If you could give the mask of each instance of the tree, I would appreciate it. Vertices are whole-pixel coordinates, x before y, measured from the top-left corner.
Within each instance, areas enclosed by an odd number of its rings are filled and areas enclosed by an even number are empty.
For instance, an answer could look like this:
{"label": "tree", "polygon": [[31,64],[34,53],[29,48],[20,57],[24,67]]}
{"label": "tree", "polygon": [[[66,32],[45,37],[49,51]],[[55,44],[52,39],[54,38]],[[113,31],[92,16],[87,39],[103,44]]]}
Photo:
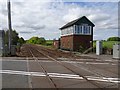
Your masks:
{"label": "tree", "polygon": [[45,44],[46,42],[46,41],[42,36],[41,38],[37,37],[34,37],[30,38],[27,42],[27,43],[36,44]]}
{"label": "tree", "polygon": [[[17,43],[23,44],[24,42],[25,44],[25,40],[21,37],[22,38],[19,38],[18,33],[14,30],[12,30],[11,35],[11,39],[12,45],[17,45]],[[8,40],[9,30],[7,30],[5,34],[5,43],[7,46],[9,41]]]}
{"label": "tree", "polygon": [[120,37],[111,37],[106,40],[108,41],[120,41]]}
{"label": "tree", "polygon": [[42,37],[40,38],[39,39],[40,44],[45,44],[46,42],[46,40]]}
{"label": "tree", "polygon": [[13,31],[12,32],[12,43],[13,45],[17,45],[19,38],[18,34],[15,30]]}
{"label": "tree", "polygon": [[25,43],[25,41],[22,37],[18,39],[18,43],[21,45]]}
{"label": "tree", "polygon": [[[17,45],[18,40],[19,38],[18,33],[14,30],[12,30],[11,35],[11,39],[12,45]],[[5,44],[9,45],[8,44],[9,41],[8,40],[9,31],[7,30],[5,34]]]}

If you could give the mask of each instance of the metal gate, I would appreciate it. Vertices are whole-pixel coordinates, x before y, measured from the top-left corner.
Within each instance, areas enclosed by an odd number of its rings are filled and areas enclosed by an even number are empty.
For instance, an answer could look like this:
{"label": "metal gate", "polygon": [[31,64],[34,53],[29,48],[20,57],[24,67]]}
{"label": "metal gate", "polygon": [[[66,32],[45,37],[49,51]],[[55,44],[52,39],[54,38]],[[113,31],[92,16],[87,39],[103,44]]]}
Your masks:
{"label": "metal gate", "polygon": [[5,39],[4,41],[5,33],[3,30],[0,30],[0,56],[3,56],[4,54],[4,43]]}
{"label": "metal gate", "polygon": [[120,59],[120,44],[117,44],[113,45],[113,58],[118,59]]}

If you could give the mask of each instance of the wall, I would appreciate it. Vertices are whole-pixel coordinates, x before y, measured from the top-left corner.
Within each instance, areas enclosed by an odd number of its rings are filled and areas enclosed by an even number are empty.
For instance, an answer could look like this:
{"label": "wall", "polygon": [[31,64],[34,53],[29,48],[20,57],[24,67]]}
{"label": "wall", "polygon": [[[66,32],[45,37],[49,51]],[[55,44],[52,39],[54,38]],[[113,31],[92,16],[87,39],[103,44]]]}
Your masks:
{"label": "wall", "polygon": [[61,47],[60,45],[61,49],[71,50],[76,51],[78,51],[80,49],[80,45],[81,46],[85,48],[89,48],[92,44],[92,42],[90,46],[90,41],[92,41],[92,35],[70,35],[68,36],[62,36],[61,39]]}
{"label": "wall", "polygon": [[60,41],[58,40],[54,40],[53,42],[53,46],[55,49],[59,49],[60,47]]}
{"label": "wall", "polygon": [[88,48],[91,46],[90,43],[91,40],[92,42],[92,36],[90,35],[74,35],[73,40],[74,45],[73,49],[74,51],[78,51],[80,48],[80,46],[87,49]]}
{"label": "wall", "polygon": [[73,50],[73,35],[69,35],[67,36],[62,36],[60,40],[61,43],[60,48],[63,49],[69,50]]}

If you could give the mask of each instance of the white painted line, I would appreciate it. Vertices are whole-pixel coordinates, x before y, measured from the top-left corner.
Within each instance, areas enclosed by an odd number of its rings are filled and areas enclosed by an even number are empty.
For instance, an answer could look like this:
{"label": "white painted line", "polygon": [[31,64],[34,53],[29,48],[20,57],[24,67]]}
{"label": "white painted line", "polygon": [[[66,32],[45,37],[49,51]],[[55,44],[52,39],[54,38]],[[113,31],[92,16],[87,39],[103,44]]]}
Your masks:
{"label": "white painted line", "polygon": [[111,64],[114,65],[118,65],[116,64]]}
{"label": "white painted line", "polygon": [[[70,63],[81,64],[85,63],[86,64],[111,64],[109,63],[103,63],[97,62],[99,63],[93,62],[84,62],[72,61],[60,61],[66,63]],[[43,61],[38,61],[41,62],[55,62],[53,61],[45,61],[41,60]]]}
{"label": "white painted line", "polygon": [[7,62],[5,61],[9,62],[7,61],[14,62],[14,61],[17,62],[24,62],[22,61],[27,62],[27,60],[2,60],[2,62]]}
{"label": "white painted line", "polygon": [[[32,77],[28,76],[28,83],[30,88],[32,88],[32,83],[31,78]],[[26,58],[27,62],[27,72],[29,72],[29,64],[28,57]]]}
{"label": "white painted line", "polygon": [[38,60],[38,62],[53,62],[55,61],[47,60]]}
{"label": "white painted line", "polygon": [[[6,70],[0,70],[0,73],[7,74],[11,74],[24,75],[38,76],[45,77],[46,75],[44,73],[40,72],[30,72],[20,71]],[[47,73],[50,77],[54,77],[63,78],[76,79],[84,79],[81,77],[79,77],[79,75],[70,74],[66,74],[54,73]]]}
{"label": "white painted line", "polygon": [[81,62],[71,61],[62,61],[60,62],[71,63],[83,63],[85,62]]}
{"label": "white painted line", "polygon": [[[9,61],[12,62],[16,61],[14,62],[27,62],[27,60],[3,60],[2,62],[8,61],[7,62]],[[55,61],[43,60],[38,60],[38,62],[53,62]],[[29,62],[34,62],[36,60],[29,60]]]}
{"label": "white painted line", "polygon": [[94,60],[97,61],[103,61],[101,60]]}
{"label": "white painted line", "polygon": [[95,60],[93,59],[74,59],[77,60]]}
{"label": "white painted line", "polygon": [[112,60],[104,60],[107,61],[114,61]]}
{"label": "white painted line", "polygon": [[59,60],[71,60],[73,59],[67,58],[56,58]]}
{"label": "white painted line", "polygon": [[[98,63],[94,62],[83,62],[79,61],[81,62],[77,61],[60,61],[64,63],[69,63],[80,64],[84,64],[82,63],[87,64],[105,64],[118,65],[116,64],[106,63],[96,62]],[[54,64],[54,61],[46,60],[38,60],[38,62],[49,63],[53,62]],[[6,61],[10,61],[15,62],[13,61],[18,62],[24,62],[22,61],[27,62],[27,60],[3,60]],[[34,62],[36,60],[29,60],[29,62]]]}
{"label": "white painted line", "polygon": [[45,60],[50,58],[39,58],[38,56],[38,59],[45,59]]}
{"label": "white painted line", "polygon": [[79,77],[79,75],[68,74],[64,74],[56,73],[47,73],[50,75],[57,75],[64,76],[68,76]]}
{"label": "white painted line", "polygon": [[108,63],[98,63],[90,62],[86,62],[86,64],[110,64]]}
{"label": "white painted line", "polygon": [[[108,63],[101,63],[89,62],[82,62],[70,61],[62,61],[60,62],[66,63],[79,64],[110,64]],[[56,63],[53,61],[43,60],[39,60],[38,62],[45,63]],[[23,62],[23,61],[27,62],[27,60],[22,60],[17,62]],[[34,62],[36,60],[31,60],[28,62]],[[113,64],[111,65],[115,65],[117,64]],[[12,60],[15,61],[16,63],[17,59],[16,61],[14,60]]]}
{"label": "white painted line", "polygon": [[106,61],[117,62],[119,61],[117,60],[104,60]]}
{"label": "white painted line", "polygon": [[91,80],[102,81],[107,82],[116,83],[120,83],[120,82],[119,78],[112,78],[100,77],[88,76],[85,77],[89,80]]}
{"label": "white painted line", "polygon": [[56,78],[56,77],[61,78],[65,78],[68,79],[66,78],[71,79],[84,79],[81,77],[76,77],[64,76],[59,76],[53,75],[48,75],[51,77]]}
{"label": "white painted line", "polygon": [[[46,75],[42,72],[32,72],[20,71],[6,70],[0,70],[0,73],[7,74],[12,74],[23,75],[36,76],[45,77]],[[99,81],[113,83],[120,83],[120,79],[119,78],[115,78],[101,77],[89,76],[85,76],[88,80]],[[46,73],[51,77],[56,78],[60,78],[73,79],[84,79],[84,78],[79,76],[79,75],[72,74],[68,74],[54,73]]]}

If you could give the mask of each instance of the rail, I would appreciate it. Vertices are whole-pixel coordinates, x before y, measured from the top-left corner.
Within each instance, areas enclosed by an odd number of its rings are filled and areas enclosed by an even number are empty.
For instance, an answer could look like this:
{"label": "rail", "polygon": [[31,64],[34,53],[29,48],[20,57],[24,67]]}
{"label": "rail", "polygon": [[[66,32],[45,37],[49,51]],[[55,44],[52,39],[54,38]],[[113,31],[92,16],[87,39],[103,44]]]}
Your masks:
{"label": "rail", "polygon": [[[98,85],[92,81],[87,79],[88,78],[80,74],[68,67],[63,64],[63,62],[59,61],[52,57],[46,54],[38,49],[36,49],[37,51],[45,56],[50,59],[58,63],[64,67],[69,70],[76,75],[80,75],[78,76],[81,77],[87,81],[94,85],[99,89],[101,90],[102,87],[99,85]],[[35,49],[35,48],[34,47],[34,49]]]}
{"label": "rail", "polygon": [[[36,57],[35,56],[32,51],[32,49],[31,51],[32,47],[31,47],[31,50],[30,48],[29,51],[31,54],[33,58],[39,65],[42,69],[43,73],[45,74],[47,79],[52,83],[49,84],[53,84],[51,86],[51,88],[55,88],[55,90],[58,90],[57,86],[49,75],[47,71],[45,69],[42,64],[38,62],[38,58]],[[29,47],[30,47],[30,46],[29,45]]]}

